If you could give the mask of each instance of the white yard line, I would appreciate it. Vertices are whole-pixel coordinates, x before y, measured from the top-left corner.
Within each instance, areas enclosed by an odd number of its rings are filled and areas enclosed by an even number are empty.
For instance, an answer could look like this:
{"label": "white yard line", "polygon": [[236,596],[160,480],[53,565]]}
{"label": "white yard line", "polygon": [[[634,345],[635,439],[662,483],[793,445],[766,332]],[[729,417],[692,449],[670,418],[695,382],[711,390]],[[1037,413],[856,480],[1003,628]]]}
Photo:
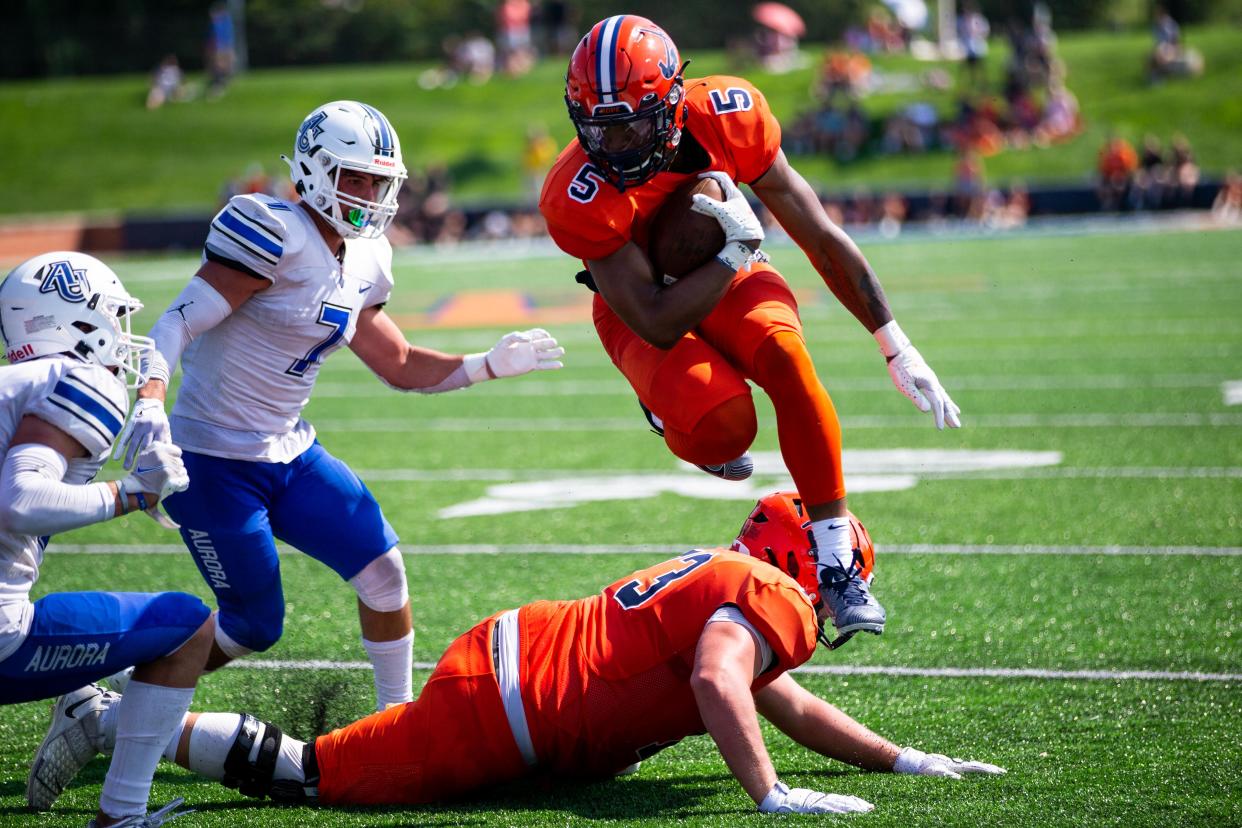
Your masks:
{"label": "white yard line", "polygon": [[[1151,376],[1119,374],[1023,376],[981,375],[941,377],[946,387],[953,390],[1006,391],[1022,392],[1052,390],[1124,390],[1214,388],[1220,386],[1220,376],[1211,374],[1172,374]],[[634,397],[634,392],[623,379],[601,380],[522,380],[517,382],[488,384],[475,392],[491,397]],[[324,381],[317,383],[313,393],[313,398],[392,398],[392,390],[375,381]],[[826,378],[829,392],[890,393],[895,390],[888,376],[869,377]],[[1237,382],[1237,402],[1242,404],[1242,382]]]}
{"label": "white yard line", "polygon": [[[1214,673],[1183,671],[1125,670],[1061,670],[1030,668],[955,668],[854,665],[807,665],[794,669],[795,673],[819,675],[869,675],[950,678],[1018,678],[1052,680],[1153,681],[1225,682],[1242,682],[1242,673]],[[288,660],[245,659],[228,663],[228,667],[234,669],[300,670],[371,670],[371,663],[361,661]],[[413,667],[417,670],[432,670],[436,665],[432,662],[414,662]]]}
{"label": "white yard line", "polygon": [[[880,549],[881,554],[974,555],[1179,556],[1229,557],[1242,556],[1242,547],[1194,546],[1129,546],[1115,545],[1093,546],[926,544],[884,544]],[[655,554],[670,556],[691,547],[672,544],[597,545],[589,544],[475,544],[403,545],[399,547],[406,556],[425,555],[497,555],[520,554],[605,555],[624,554]],[[52,554],[136,555],[187,554],[184,546],[172,544],[63,544],[54,542],[47,551]],[[282,553],[295,554],[295,550],[282,544],[279,548]]]}
{"label": "white yard line", "polygon": [[[972,480],[1004,480],[1034,478],[1141,479],[1242,479],[1242,467],[1226,467],[1065,467],[938,472],[933,468],[920,469],[916,472],[922,477],[947,477]],[[615,469],[590,470],[574,469],[357,469],[357,474],[369,483],[386,482],[508,482],[576,478],[592,478],[622,476],[664,478],[669,472],[661,470],[642,471]],[[783,470],[777,475],[769,475],[758,469],[755,475],[787,477]]]}
{"label": "white yard line", "polygon": [[[645,426],[638,415],[630,418],[427,418],[413,417],[402,419],[355,418],[351,419],[313,418],[312,423],[326,433],[487,432],[599,432],[642,431]],[[1229,428],[1242,426],[1242,413],[1149,412],[1124,414],[1102,413],[1070,414],[1039,414],[1029,413],[963,416],[964,423],[971,428],[1019,429],[1036,428],[1134,428],[1157,427],[1182,428]],[[872,429],[927,428],[927,418],[911,415],[845,416],[840,423],[844,429]]]}
{"label": "white yard line", "polygon": [[1221,389],[1224,405],[1230,406],[1237,405],[1242,405],[1242,380],[1235,380],[1233,381],[1227,381],[1221,384]]}

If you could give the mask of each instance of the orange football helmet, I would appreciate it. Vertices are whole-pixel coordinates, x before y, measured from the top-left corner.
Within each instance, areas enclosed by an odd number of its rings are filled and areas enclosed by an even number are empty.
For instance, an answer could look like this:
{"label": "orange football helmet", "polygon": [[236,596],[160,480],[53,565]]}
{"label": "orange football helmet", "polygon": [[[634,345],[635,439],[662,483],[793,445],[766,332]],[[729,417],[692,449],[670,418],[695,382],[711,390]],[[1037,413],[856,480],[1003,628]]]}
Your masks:
{"label": "orange football helmet", "polygon": [[598,22],[580,42],[571,57],[566,78],[565,100],[582,148],[605,179],[622,191],[650,180],[671,163],[680,140],[685,114],[685,99],[680,55],[670,36],[650,20],[636,15],[617,15]]}
{"label": "orange football helmet", "polygon": [[[805,513],[801,499],[797,492],[777,492],[761,498],[745,522],[731,549],[771,563],[798,582],[817,606],[820,602],[817,566],[818,554],[810,527],[810,519]],[[869,584],[874,576],[875,550],[868,531],[853,513],[847,513],[849,517],[854,570]]]}

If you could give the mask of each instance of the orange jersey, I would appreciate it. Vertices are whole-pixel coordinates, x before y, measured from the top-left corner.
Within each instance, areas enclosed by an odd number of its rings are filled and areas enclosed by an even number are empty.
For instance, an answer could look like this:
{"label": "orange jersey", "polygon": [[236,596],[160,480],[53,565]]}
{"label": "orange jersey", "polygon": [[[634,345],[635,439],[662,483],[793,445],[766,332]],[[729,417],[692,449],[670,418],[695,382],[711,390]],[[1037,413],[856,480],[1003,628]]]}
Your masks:
{"label": "orange jersey", "polygon": [[775,567],[750,557],[721,549],[697,550],[637,572],[607,587],[600,595],[575,601],[546,601],[524,606],[519,613],[522,699],[538,765],[559,774],[606,776],[687,736],[705,731],[689,681],[698,642],[708,619],[720,606],[736,606],[773,649],[774,663],[753,682],[754,691],[764,687],[782,673],[808,660],[814,650],[818,626],[812,603],[798,585]]}
{"label": "orange jersey", "polygon": [[687,173],[664,171],[648,182],[621,192],[605,182],[575,138],[561,153],[545,181],[539,204],[551,236],[565,253],[584,260],[601,259],[617,251],[630,239],[645,247],[648,224],[670,193],[701,171],[720,170],[739,182],[750,183],[763,176],[779,154],[781,131],[762,94],[746,80],[726,75],[686,80],[686,121],[675,167],[688,155],[690,143],[697,143],[710,159],[700,170]]}

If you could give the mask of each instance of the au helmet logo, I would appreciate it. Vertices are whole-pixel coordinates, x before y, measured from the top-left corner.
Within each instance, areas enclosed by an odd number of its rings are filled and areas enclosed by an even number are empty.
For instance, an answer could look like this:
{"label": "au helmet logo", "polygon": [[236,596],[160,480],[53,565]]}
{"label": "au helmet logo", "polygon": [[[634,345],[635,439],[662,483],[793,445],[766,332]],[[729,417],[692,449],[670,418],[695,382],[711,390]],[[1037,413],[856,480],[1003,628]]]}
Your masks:
{"label": "au helmet logo", "polygon": [[77,303],[85,301],[85,269],[74,270],[68,261],[59,261],[48,265],[43,270],[43,280],[40,286],[40,293],[47,293],[56,292],[67,302]]}
{"label": "au helmet logo", "polygon": [[663,42],[665,50],[665,60],[657,62],[664,79],[671,79],[675,76],[677,69],[677,60],[672,43],[669,39],[662,31],[650,29],[642,29],[641,33],[657,37]]}
{"label": "au helmet logo", "polygon": [[317,112],[308,118],[302,125],[299,131],[297,143],[298,149],[303,152],[309,152],[312,140],[317,138],[325,131],[321,125],[327,118],[327,112]]}

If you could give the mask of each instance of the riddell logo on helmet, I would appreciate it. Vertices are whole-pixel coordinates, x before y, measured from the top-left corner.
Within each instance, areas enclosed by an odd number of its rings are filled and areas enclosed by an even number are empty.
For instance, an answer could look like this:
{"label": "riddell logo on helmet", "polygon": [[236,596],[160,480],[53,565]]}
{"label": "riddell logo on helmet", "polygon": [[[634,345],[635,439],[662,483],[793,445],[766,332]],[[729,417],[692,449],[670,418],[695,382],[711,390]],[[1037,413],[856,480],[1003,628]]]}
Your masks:
{"label": "riddell logo on helmet", "polygon": [[20,348],[14,349],[7,352],[6,357],[10,363],[16,363],[34,355],[33,348],[29,343]]}
{"label": "riddell logo on helmet", "polygon": [[387,158],[376,156],[372,163],[378,166],[392,167],[396,167],[395,161]]}

